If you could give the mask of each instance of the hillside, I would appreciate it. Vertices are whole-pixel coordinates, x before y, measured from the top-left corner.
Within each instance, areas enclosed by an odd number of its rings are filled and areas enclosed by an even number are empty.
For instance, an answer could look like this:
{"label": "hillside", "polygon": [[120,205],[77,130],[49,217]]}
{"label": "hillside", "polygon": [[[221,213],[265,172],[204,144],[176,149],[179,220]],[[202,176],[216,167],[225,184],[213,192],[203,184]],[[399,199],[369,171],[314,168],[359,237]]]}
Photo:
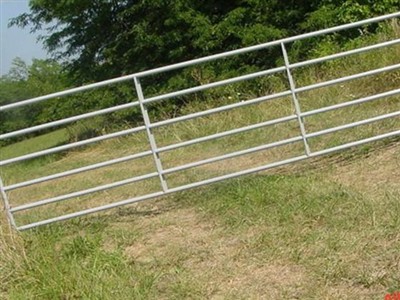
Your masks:
{"label": "hillside", "polygon": [[134,296],[139,299],[156,298],[215,298],[246,299],[251,298],[350,299],[354,297],[381,298],[388,292],[398,290],[399,275],[398,262],[399,237],[400,189],[400,144],[396,142],[366,153],[354,151],[328,159],[296,167],[239,179],[112,211],[106,215],[87,217],[18,234],[9,230],[3,217],[1,229],[1,275],[3,296],[13,299],[52,299],[57,298],[122,299]]}

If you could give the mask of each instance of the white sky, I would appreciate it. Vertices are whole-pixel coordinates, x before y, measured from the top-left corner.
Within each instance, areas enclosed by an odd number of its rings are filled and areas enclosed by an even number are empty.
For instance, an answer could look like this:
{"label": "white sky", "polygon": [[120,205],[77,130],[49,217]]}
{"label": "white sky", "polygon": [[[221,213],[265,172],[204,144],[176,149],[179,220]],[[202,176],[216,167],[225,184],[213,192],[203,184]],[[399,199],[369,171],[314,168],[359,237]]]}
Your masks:
{"label": "white sky", "polygon": [[0,0],[0,75],[4,75],[9,71],[12,61],[15,57],[19,57],[29,64],[31,63],[32,58],[37,58],[42,59],[46,58],[47,54],[40,43],[37,42],[38,33],[34,34],[30,34],[30,28],[20,29],[22,28],[14,27],[8,28],[8,23],[10,19],[19,15],[22,13],[30,11],[28,5],[29,0]]}

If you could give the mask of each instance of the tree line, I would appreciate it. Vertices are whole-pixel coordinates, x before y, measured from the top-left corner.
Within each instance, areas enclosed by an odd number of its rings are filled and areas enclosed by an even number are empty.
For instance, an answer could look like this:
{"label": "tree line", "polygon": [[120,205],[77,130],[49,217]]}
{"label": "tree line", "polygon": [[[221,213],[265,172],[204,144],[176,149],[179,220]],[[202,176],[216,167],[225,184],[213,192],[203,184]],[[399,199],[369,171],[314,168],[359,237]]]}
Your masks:
{"label": "tree line", "polygon": [[97,81],[143,70],[238,48],[362,19],[399,10],[400,0],[234,0],[226,1],[204,0],[195,1],[191,0],[71,0],[66,1],[30,0],[30,11],[12,20],[12,24],[24,27],[29,27],[33,30],[47,28],[48,34],[42,37],[43,42],[47,49],[58,58],[65,60],[69,70],[74,75],[77,82]]}

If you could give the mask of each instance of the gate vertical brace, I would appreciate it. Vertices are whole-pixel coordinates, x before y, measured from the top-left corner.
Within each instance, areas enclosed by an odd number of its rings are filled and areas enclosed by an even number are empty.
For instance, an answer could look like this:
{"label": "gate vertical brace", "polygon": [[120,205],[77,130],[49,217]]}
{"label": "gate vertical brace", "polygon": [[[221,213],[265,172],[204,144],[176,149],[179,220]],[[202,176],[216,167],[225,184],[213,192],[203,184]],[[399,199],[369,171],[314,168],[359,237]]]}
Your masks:
{"label": "gate vertical brace", "polygon": [[9,222],[11,226],[15,229],[17,229],[16,223],[11,211],[10,210],[10,206],[8,197],[4,189],[4,185],[2,180],[0,176],[0,194],[3,199],[4,205]]}
{"label": "gate vertical brace", "polygon": [[153,156],[155,164],[159,177],[161,185],[163,192],[168,192],[168,186],[165,177],[164,177],[162,164],[160,159],[155,138],[150,128],[150,124],[151,124],[147,109],[144,104],[144,96],[139,78],[135,76],[134,81],[135,86],[138,97],[138,99],[142,114],[150,146]]}
{"label": "gate vertical brace", "polygon": [[283,55],[286,69],[289,82],[290,86],[291,93],[293,101],[295,107],[295,111],[299,125],[304,145],[305,149],[305,154],[309,157],[311,153],[309,145],[307,140],[305,127],[303,117],[302,119],[300,106],[296,93],[296,87],[290,69],[290,65],[288,55],[284,44],[282,41],[281,46]]}

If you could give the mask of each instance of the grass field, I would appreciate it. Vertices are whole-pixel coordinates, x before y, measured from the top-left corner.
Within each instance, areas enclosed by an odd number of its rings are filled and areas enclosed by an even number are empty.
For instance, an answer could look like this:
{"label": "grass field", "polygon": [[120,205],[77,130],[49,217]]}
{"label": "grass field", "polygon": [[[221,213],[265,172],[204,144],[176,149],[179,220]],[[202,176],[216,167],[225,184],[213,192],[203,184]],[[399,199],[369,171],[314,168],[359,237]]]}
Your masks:
{"label": "grass field", "polygon": [[18,234],[10,230],[2,218],[0,271],[3,297],[13,299],[179,299],[183,298],[266,299],[351,299],[358,296],[367,299],[382,299],[386,293],[399,290],[400,210],[400,150],[397,142],[366,154],[357,151],[334,157],[331,161],[304,163],[293,169],[280,170],[279,174],[263,174],[230,181],[137,205],[114,210],[106,214],[78,219]]}
{"label": "grass field", "polygon": [[[278,299],[384,299],[386,294],[400,290],[400,140],[396,138],[366,145],[343,152],[184,192],[157,199],[19,233],[10,228],[3,212],[0,218],[0,299]],[[142,133],[2,168],[1,175],[7,185],[147,150],[148,142]],[[290,97],[263,103],[154,130],[159,147],[291,114],[293,110]],[[151,156],[9,192],[12,205],[23,204],[155,171]],[[299,135],[297,122],[290,122],[164,153],[161,157],[166,168]],[[159,182],[157,178],[100,192],[16,214],[18,223],[21,224],[160,190]],[[301,142],[204,166],[167,176],[170,188],[302,154],[304,150]],[[304,111],[398,88],[399,72],[395,71],[322,90],[300,94],[299,99]],[[311,132],[399,110],[400,97],[392,97],[305,119],[307,131]],[[308,80],[321,81],[396,62],[400,56],[400,46],[389,51],[363,55],[354,61],[342,60],[322,74],[320,69],[312,68],[302,71],[298,85],[306,85]],[[399,117],[309,140],[314,151],[400,128]],[[66,131],[61,130],[1,148],[3,159],[62,144],[66,139]],[[189,113],[255,97],[250,95],[188,104],[182,112]]]}

